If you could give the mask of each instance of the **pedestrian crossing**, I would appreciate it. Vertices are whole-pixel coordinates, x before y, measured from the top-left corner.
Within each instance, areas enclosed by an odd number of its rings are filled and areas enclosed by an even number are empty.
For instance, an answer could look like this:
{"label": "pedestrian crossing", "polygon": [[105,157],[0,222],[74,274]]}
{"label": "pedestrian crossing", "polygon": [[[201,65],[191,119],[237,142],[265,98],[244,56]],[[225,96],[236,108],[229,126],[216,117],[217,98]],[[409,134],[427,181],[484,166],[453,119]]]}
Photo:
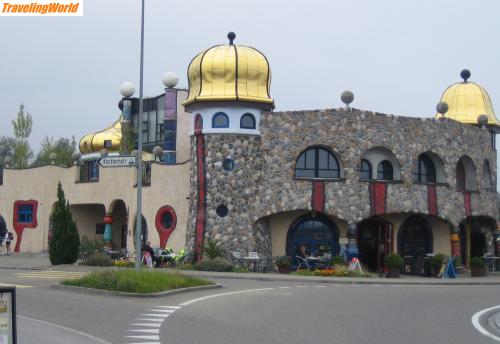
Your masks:
{"label": "pedestrian crossing", "polygon": [[80,278],[90,273],[88,272],[81,272],[67,271],[45,270],[40,271],[35,271],[16,273],[15,274],[17,277],[33,279],[56,279],[60,280],[69,279]]}
{"label": "pedestrian crossing", "polygon": [[133,342],[129,342],[129,344],[161,344],[160,335],[160,328],[165,320],[176,311],[182,307],[179,306],[157,306],[148,310],[144,313],[140,314],[140,316],[135,318],[133,323],[130,323],[128,331],[131,334],[124,337],[129,341],[133,340]]}

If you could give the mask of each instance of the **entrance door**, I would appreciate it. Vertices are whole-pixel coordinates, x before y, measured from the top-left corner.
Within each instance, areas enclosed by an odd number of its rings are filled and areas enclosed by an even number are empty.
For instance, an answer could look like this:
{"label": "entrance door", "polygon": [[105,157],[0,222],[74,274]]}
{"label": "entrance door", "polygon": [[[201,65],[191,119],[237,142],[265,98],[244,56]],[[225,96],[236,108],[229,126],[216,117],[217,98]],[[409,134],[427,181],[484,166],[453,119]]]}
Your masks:
{"label": "entrance door", "polygon": [[360,261],[365,266],[371,271],[381,271],[383,268],[383,259],[390,249],[390,228],[388,223],[379,219],[369,219],[359,223],[358,227],[359,235],[358,245]]}
{"label": "entrance door", "polygon": [[405,259],[405,261],[411,263],[411,274],[420,274],[423,268],[424,258],[426,253],[432,253],[432,233],[430,225],[427,221],[419,217],[411,217],[404,222],[400,230],[399,235],[400,240],[399,245],[399,250],[401,254]]}

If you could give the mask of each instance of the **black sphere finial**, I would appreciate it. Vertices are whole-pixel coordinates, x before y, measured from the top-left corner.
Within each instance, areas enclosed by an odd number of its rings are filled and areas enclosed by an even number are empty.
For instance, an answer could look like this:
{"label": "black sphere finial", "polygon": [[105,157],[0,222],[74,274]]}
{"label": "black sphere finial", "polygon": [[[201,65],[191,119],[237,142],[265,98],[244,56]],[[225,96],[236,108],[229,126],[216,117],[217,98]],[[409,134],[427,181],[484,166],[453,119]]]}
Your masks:
{"label": "black sphere finial", "polygon": [[236,37],[236,34],[234,32],[229,32],[227,35],[228,40],[229,38],[229,44],[232,45],[233,45],[233,42]]}
{"label": "black sphere finial", "polygon": [[463,69],[460,74],[461,78],[465,81],[463,82],[467,82],[467,81],[470,77],[471,76],[471,72],[467,69]]}
{"label": "black sphere finial", "polygon": [[118,104],[118,108],[122,111],[123,111],[124,104],[124,100],[123,98],[121,99],[120,100]]}

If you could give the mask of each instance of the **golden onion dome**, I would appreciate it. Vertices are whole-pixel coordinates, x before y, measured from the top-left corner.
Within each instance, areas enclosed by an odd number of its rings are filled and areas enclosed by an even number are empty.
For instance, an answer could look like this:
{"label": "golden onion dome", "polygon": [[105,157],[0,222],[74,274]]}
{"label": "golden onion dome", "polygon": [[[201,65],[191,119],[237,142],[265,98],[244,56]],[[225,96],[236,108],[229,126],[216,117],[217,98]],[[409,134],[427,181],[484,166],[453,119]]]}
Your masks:
{"label": "golden onion dome", "polygon": [[489,96],[486,90],[479,85],[473,82],[467,81],[470,76],[470,72],[467,70],[463,70],[460,75],[465,81],[456,83],[447,88],[441,98],[441,102],[446,102],[448,105],[448,110],[444,115],[436,114],[437,118],[443,117],[452,119],[462,123],[478,125],[478,116],[485,114],[488,118],[488,125],[500,126],[500,124],[495,116],[493,107]]}
{"label": "golden onion dome", "polygon": [[184,106],[202,102],[227,101],[243,101],[264,104],[268,108],[274,108],[274,101],[270,97],[271,71],[266,57],[259,51],[251,47],[232,44],[236,34],[229,32],[228,37],[230,41],[228,45],[218,45],[205,50],[194,57],[188,68],[189,93],[187,99],[183,102]]}
{"label": "golden onion dome", "polygon": [[79,144],[80,152],[84,154],[100,152],[104,148],[111,152],[120,150],[122,133],[121,129],[122,117],[121,117],[115,122],[108,127],[102,130],[95,133],[88,134],[81,139]]}

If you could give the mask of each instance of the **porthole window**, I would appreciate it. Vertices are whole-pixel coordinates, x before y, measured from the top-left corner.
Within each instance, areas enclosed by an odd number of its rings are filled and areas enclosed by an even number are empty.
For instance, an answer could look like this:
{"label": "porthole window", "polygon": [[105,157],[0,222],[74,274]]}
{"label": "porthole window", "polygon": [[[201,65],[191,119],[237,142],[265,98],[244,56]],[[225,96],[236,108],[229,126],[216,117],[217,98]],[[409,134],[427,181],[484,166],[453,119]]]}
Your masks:
{"label": "porthole window", "polygon": [[222,167],[224,170],[225,171],[229,172],[234,170],[235,166],[235,161],[232,159],[228,159],[230,158],[226,159],[222,162]]}
{"label": "porthole window", "polygon": [[176,220],[177,220],[175,211],[172,207],[168,206],[162,206],[158,211],[155,220],[156,227],[160,230],[165,231],[171,231],[175,229],[176,225]]}
{"label": "porthole window", "polygon": [[245,129],[256,129],[256,123],[255,119],[253,115],[249,113],[245,113],[241,118],[240,123],[240,128]]}
{"label": "porthole window", "polygon": [[212,127],[215,128],[229,128],[229,118],[226,114],[222,112],[219,112],[215,114],[212,119]]}
{"label": "porthole window", "polygon": [[226,217],[228,214],[228,210],[227,206],[221,204],[216,208],[216,212],[219,217]]}
{"label": "porthole window", "polygon": [[165,212],[163,215],[162,220],[162,224],[163,228],[169,228],[172,226],[173,220],[172,214],[168,212]]}

